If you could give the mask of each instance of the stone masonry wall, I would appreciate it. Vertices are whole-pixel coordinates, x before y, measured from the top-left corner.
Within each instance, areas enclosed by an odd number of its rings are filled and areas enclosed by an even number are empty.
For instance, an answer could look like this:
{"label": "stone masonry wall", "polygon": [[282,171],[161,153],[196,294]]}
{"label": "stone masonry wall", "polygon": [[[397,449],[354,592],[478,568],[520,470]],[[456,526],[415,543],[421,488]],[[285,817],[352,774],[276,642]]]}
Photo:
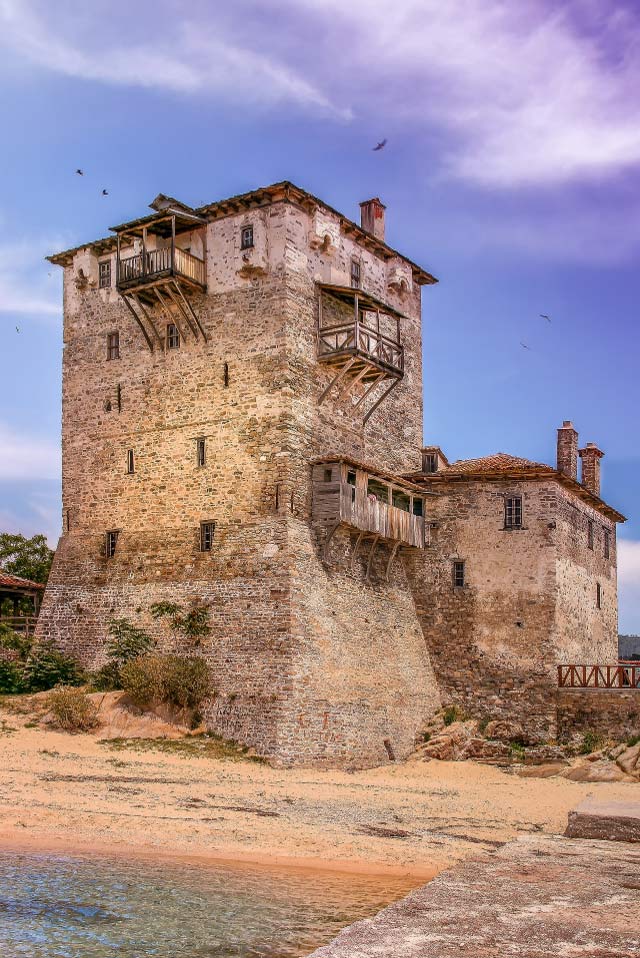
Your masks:
{"label": "stone masonry wall", "polygon": [[[429,489],[441,494],[433,498],[428,513],[437,526],[432,531],[432,544],[425,557],[412,559],[411,572],[420,618],[439,687],[444,699],[457,704],[471,715],[519,720],[532,739],[548,739],[555,735],[556,652],[553,642],[555,602],[555,546],[551,524],[556,499],[554,483],[464,481],[457,484],[443,481],[429,484]],[[523,496],[524,529],[504,529],[504,498],[508,495]],[[453,561],[465,561],[465,587],[453,587]]]}
{"label": "stone masonry wall", "polygon": [[605,738],[623,741],[631,737],[640,735],[640,689],[617,690],[601,689],[559,689],[557,695],[557,711],[558,739],[562,742],[568,742],[589,732],[601,735]]}

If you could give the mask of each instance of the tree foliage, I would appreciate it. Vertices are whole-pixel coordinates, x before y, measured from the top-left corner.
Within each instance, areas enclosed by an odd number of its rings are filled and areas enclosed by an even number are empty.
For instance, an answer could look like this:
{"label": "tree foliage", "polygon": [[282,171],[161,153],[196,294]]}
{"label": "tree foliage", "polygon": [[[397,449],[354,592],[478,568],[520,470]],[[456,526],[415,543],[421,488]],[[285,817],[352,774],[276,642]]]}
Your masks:
{"label": "tree foliage", "polygon": [[41,534],[36,535],[29,539],[19,534],[0,533],[0,568],[10,574],[37,582],[46,584],[53,559],[54,552],[49,547],[45,536]]}
{"label": "tree foliage", "polygon": [[210,634],[211,628],[209,618],[209,610],[207,606],[198,604],[193,605],[190,609],[184,611],[181,606],[168,602],[155,603],[149,608],[154,619],[166,619],[173,632],[184,637],[195,645],[200,645],[202,638]]}

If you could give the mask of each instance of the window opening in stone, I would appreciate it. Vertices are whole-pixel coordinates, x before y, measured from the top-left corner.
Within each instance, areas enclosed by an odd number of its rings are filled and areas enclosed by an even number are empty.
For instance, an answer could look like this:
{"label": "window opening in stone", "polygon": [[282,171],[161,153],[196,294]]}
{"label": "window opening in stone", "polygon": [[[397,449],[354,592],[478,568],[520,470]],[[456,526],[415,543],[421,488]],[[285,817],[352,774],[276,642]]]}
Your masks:
{"label": "window opening in stone", "polygon": [[111,260],[99,262],[99,288],[106,288],[111,287]]}
{"label": "window opening in stone", "polygon": [[119,346],[119,332],[116,331],[108,334],[107,339],[107,359],[111,360],[120,359]]}
{"label": "window opening in stone", "polygon": [[106,532],[106,540],[105,549],[107,558],[111,558],[115,555],[116,551],[117,542],[119,534],[118,530],[111,530]]}
{"label": "window opening in stone", "polygon": [[459,588],[463,588],[465,585],[465,565],[464,561],[458,560],[453,562],[453,573],[454,587]]}
{"label": "window opening in stone", "polygon": [[198,467],[204,467],[206,463],[206,443],[205,438],[199,438],[197,441],[197,463]]}
{"label": "window opening in stone", "polygon": [[522,497],[517,496],[505,498],[505,529],[522,528]]}
{"label": "window opening in stone", "polygon": [[351,284],[352,288],[360,288],[361,282],[361,266],[359,261],[355,259],[351,259],[351,270],[350,274],[351,280]]}
{"label": "window opening in stone", "polygon": [[247,225],[242,228],[241,233],[241,250],[251,249],[254,245],[253,225]]}
{"label": "window opening in stone", "polygon": [[216,523],[212,521],[207,521],[200,524],[200,551],[207,552],[212,550]]}
{"label": "window opening in stone", "polygon": [[166,344],[168,349],[175,349],[180,347],[180,334],[177,326],[173,323],[168,323],[166,329]]}
{"label": "window opening in stone", "polygon": [[587,532],[588,548],[593,551],[594,548],[594,524],[592,520],[588,520],[587,528]]}
{"label": "window opening in stone", "polygon": [[134,452],[132,448],[127,451],[127,474],[133,474],[135,470],[134,457]]}

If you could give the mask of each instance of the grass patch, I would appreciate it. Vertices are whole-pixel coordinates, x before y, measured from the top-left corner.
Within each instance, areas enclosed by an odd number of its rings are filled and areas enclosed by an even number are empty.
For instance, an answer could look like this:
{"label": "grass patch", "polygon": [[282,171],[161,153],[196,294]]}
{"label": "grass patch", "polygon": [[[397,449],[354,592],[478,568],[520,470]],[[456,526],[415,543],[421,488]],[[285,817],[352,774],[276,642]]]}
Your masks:
{"label": "grass patch", "polygon": [[462,721],[466,718],[464,714],[454,703],[443,710],[443,721],[445,726],[448,726],[457,721]]}
{"label": "grass patch", "polygon": [[526,753],[524,745],[520,742],[516,741],[512,741],[510,744],[510,754],[512,758],[520,762],[524,762]]}
{"label": "grass patch", "polygon": [[11,726],[3,719],[0,723],[0,734],[11,734],[17,731],[16,727]]}
{"label": "grass patch", "polygon": [[248,754],[250,748],[241,746],[214,735],[204,735],[199,737],[176,739],[144,738],[133,739],[119,738],[99,740],[98,744],[115,751],[160,752],[166,754],[170,754],[185,758],[203,758],[213,760],[265,762],[263,758]]}
{"label": "grass patch", "polygon": [[631,736],[628,740],[627,738],[626,744],[628,747],[632,747],[639,743],[640,743],[640,734],[638,735]]}

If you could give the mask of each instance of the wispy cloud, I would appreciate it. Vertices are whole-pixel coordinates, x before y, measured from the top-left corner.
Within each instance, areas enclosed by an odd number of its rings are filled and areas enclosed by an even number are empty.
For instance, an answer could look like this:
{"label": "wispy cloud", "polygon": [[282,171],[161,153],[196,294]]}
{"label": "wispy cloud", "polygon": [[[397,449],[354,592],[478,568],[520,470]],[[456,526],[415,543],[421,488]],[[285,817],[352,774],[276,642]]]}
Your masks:
{"label": "wispy cloud", "polygon": [[62,247],[57,238],[49,245],[43,244],[42,239],[30,240],[23,238],[7,244],[0,244],[0,314],[7,314],[17,317],[23,315],[58,317],[62,315],[60,280],[60,274],[53,266],[47,270],[44,260],[45,252]]}
{"label": "wispy cloud", "polygon": [[60,462],[61,456],[60,445],[50,439],[26,434],[13,429],[7,424],[0,421],[0,480],[20,480],[59,479],[61,468]]}
{"label": "wispy cloud", "polygon": [[640,634],[640,541],[635,540],[619,539],[617,548],[618,556],[618,577],[620,593],[620,631],[624,634]]}
{"label": "wispy cloud", "polygon": [[[587,6],[576,3],[559,4],[525,0],[516,4],[498,0],[396,0],[392,7],[384,0],[302,0],[305,6],[323,19],[332,18],[337,32],[349,37],[348,54],[340,64],[363,94],[376,89],[379,110],[409,116],[424,126],[445,129],[448,134],[443,160],[447,174],[478,184],[501,188],[529,184],[553,184],[630,168],[640,162],[640,104],[635,92],[640,86],[640,22],[615,4],[591,3],[591,18],[586,21]],[[362,77],[370,78],[363,89]]]}
{"label": "wispy cloud", "polygon": [[[123,33],[111,44],[104,34],[104,21],[99,13],[100,29],[96,30],[90,17],[75,18],[89,28],[73,43],[67,36],[72,33],[71,26],[60,11],[28,3],[24,0],[0,0],[0,18],[4,26],[4,43],[34,64],[68,76],[98,81],[114,85],[152,88],[184,94],[217,94],[242,103],[263,103],[292,102],[342,118],[348,118],[349,110],[335,107],[319,88],[285,63],[258,50],[236,44],[221,33],[214,14],[198,24],[176,10],[162,10],[162,5],[155,3],[146,8],[149,14],[146,26],[151,35],[147,42],[123,42]],[[111,8],[110,12],[118,23],[118,11]],[[129,17],[130,7],[122,11]],[[143,6],[138,12],[144,18]]]}

